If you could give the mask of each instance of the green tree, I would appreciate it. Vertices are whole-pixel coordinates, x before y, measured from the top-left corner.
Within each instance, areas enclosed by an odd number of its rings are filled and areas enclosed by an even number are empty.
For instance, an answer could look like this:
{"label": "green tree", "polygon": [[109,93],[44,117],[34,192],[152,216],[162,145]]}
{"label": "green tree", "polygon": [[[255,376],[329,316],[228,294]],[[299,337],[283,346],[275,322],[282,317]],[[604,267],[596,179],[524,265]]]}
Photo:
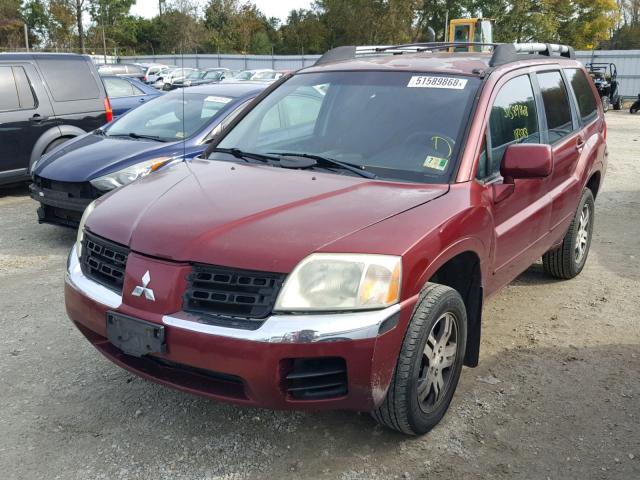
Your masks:
{"label": "green tree", "polygon": [[47,8],[42,0],[29,0],[22,6],[22,16],[28,27],[29,35],[29,44],[35,47],[43,45],[47,41],[48,29],[48,21]]}
{"label": "green tree", "polygon": [[21,17],[19,0],[0,0],[0,48],[7,49],[12,49],[20,47],[24,47],[22,37],[23,21]]}
{"label": "green tree", "polygon": [[278,52],[289,54],[298,54],[302,53],[319,54],[327,50],[327,38],[328,34],[326,25],[318,11],[312,10],[299,9],[290,11],[286,24],[281,27],[281,45]]}

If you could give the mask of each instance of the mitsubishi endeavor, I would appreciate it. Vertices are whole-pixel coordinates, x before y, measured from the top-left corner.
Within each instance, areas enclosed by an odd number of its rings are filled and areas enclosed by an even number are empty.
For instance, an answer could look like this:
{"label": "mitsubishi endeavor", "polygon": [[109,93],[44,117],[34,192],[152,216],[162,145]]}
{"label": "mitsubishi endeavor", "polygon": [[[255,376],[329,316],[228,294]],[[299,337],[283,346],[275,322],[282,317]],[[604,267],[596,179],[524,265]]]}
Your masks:
{"label": "mitsubishi endeavor", "polygon": [[371,412],[379,423],[408,434],[423,434],[440,422],[450,403],[463,367],[478,364],[484,301],[542,257],[545,272],[556,278],[569,279],[579,274],[587,260],[594,221],[594,204],[607,166],[606,125],[596,89],[570,47],[544,44],[493,44],[489,53],[451,52],[451,44],[420,44],[375,48],[340,47],[325,54],[314,66],[283,77],[252,102],[198,159],[180,163],[114,191],[91,204],[85,212],[68,263],[65,292],[67,312],[82,333],[107,358],[137,375],[190,393],[243,405],[282,409],[347,409]]}

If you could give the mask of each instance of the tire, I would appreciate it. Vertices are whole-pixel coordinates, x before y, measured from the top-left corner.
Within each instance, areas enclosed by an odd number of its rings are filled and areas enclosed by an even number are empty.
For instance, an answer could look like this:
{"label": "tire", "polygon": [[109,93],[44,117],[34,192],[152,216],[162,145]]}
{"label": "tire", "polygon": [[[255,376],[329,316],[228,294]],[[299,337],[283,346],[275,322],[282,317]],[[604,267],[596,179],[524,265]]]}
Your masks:
{"label": "tire", "polygon": [[43,154],[48,153],[60,145],[64,143],[70,139],[71,138],[62,137],[64,138],[59,138],[51,142],[45,149],[43,153]]}
{"label": "tire", "polygon": [[[594,198],[591,190],[585,188],[575,215],[563,240],[562,244],[559,248],[546,252],[543,256],[543,267],[545,272],[554,277],[560,279],[570,279],[575,277],[582,271],[587,259],[591,243],[594,220]],[[584,220],[584,211],[588,211],[587,223],[586,228],[582,224]],[[578,244],[580,238],[582,249],[579,251]]]}
{"label": "tire", "polygon": [[635,114],[638,110],[638,107],[636,106],[631,106],[630,108],[630,112],[631,114]]}
{"label": "tire", "polygon": [[[467,318],[464,302],[457,291],[444,285],[429,283],[423,289],[406,332],[388,392],[382,404],[371,413],[377,422],[387,427],[409,435],[423,435],[437,425],[448,409],[459,380],[465,354],[467,335]],[[438,378],[442,381],[439,395],[435,390],[435,386],[428,381]],[[440,375],[432,373],[431,366],[443,365],[451,361],[448,367],[439,367]],[[429,351],[438,358],[434,362],[429,361],[426,347],[429,339]],[[426,396],[422,402],[418,398],[420,386],[425,387]],[[448,340],[439,345],[446,335],[447,318],[450,324]],[[455,348],[451,343],[452,337],[455,342]],[[452,346],[455,354],[451,355]]]}
{"label": "tire", "polygon": [[603,109],[605,113],[609,110],[610,106],[610,101],[609,97],[605,96],[602,96],[601,99],[603,107]]}
{"label": "tire", "polygon": [[618,97],[613,105],[613,109],[617,111],[621,110],[623,105],[623,102],[621,97]]}

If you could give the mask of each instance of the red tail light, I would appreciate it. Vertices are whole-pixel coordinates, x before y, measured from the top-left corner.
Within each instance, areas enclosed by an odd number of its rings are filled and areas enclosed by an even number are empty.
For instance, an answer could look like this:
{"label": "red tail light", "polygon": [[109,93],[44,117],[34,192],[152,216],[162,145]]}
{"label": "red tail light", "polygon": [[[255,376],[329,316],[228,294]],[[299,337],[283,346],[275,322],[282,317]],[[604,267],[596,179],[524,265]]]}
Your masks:
{"label": "red tail light", "polygon": [[110,102],[108,97],[105,97],[104,102],[104,107],[105,109],[107,122],[109,122],[113,120],[113,112],[111,107]]}

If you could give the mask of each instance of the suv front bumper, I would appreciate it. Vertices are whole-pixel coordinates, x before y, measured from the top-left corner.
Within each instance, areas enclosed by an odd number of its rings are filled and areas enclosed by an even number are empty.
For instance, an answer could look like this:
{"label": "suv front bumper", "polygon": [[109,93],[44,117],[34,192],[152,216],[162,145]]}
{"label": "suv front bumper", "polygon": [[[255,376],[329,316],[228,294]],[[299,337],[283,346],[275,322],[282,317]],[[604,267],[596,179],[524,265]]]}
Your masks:
{"label": "suv front bumper", "polygon": [[[140,376],[183,391],[233,403],[277,409],[332,409],[371,410],[382,402],[391,379],[407,323],[416,299],[382,310],[352,313],[313,315],[272,315],[255,331],[209,325],[184,312],[165,314],[150,313],[123,303],[120,295],[90,280],[82,273],[74,248],[70,254],[65,287],[65,300],[68,315],[84,335],[99,351],[116,364]],[[166,333],[166,352],[136,358],[122,352],[107,340],[106,316],[109,311],[163,325]],[[295,399],[289,390],[289,377],[294,366],[310,359],[319,363],[340,359],[346,367],[346,393],[323,399]]]}
{"label": "suv front bumper", "polygon": [[[40,206],[37,211],[39,223],[49,223],[73,228],[77,228],[80,220],[84,211],[89,204],[99,196],[94,192],[90,184],[68,184],[61,182],[56,182],[56,184],[65,185],[71,185],[74,187],[68,189],[60,188],[48,188],[33,182],[29,187],[31,198],[40,203]],[[85,190],[93,192],[89,195],[83,195],[80,191],[84,192]]]}

